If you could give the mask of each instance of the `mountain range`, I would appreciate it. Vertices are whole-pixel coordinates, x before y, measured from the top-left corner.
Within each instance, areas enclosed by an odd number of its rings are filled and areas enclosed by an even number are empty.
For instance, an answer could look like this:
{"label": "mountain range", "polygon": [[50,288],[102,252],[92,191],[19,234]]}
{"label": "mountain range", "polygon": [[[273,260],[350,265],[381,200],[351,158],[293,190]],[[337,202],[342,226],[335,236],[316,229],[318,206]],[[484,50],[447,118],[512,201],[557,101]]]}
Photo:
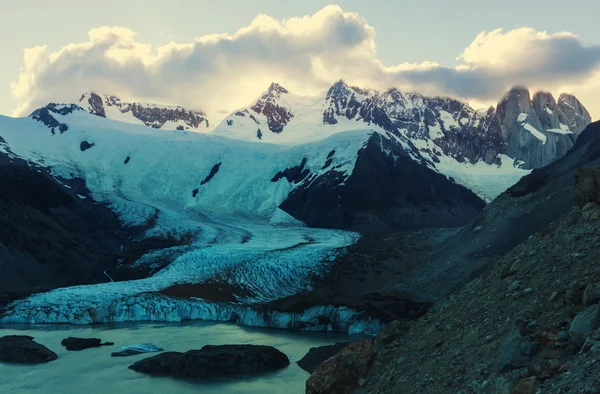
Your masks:
{"label": "mountain range", "polygon": [[[82,323],[139,320],[177,320],[198,318],[277,327],[373,332],[381,328],[377,313],[362,313],[373,305],[359,294],[356,304],[342,298],[333,305],[303,303],[309,307],[258,313],[265,305],[300,294],[309,289],[361,235],[465,226],[486,210],[486,204],[536,168],[553,161],[569,149],[591,117],[575,97],[562,94],[556,103],[549,93],[530,94],[525,88],[512,88],[495,108],[477,112],[465,103],[447,98],[431,98],[392,89],[382,93],[348,86],[340,80],[323,94],[311,97],[297,96],[275,83],[247,107],[235,111],[216,126],[200,111],[120,100],[116,96],[87,93],[74,103],[51,103],[34,111],[29,118],[0,118],[0,154],[9,169],[17,165],[23,178],[52,183],[61,199],[49,207],[24,198],[14,202],[44,223],[52,223],[57,209],[82,218],[82,227],[70,226],[40,253],[30,256],[31,243],[43,238],[45,226],[36,227],[17,243],[11,233],[0,233],[0,243],[10,250],[13,262],[4,273],[12,293],[4,298],[19,298],[35,292],[37,277],[26,274],[44,266],[44,290],[75,283],[91,285],[58,289],[10,303],[3,321],[74,322]],[[88,266],[78,266],[73,259],[58,259],[75,240],[83,245],[81,256],[99,246],[105,251]],[[108,219],[96,234],[89,232],[98,216],[116,215],[118,222]],[[14,190],[19,195],[29,195],[37,187],[31,183]],[[457,271],[456,284],[469,272]]]}
{"label": "mountain range", "polygon": [[475,164],[480,161],[490,164],[502,164],[502,155],[515,160],[519,168],[530,169],[544,166],[562,156],[573,144],[575,138],[591,121],[590,114],[577,98],[568,94],[561,94],[557,102],[551,93],[537,91],[532,98],[527,88],[517,87],[510,89],[494,109],[475,110],[466,103],[449,98],[429,97],[414,93],[404,93],[395,88],[382,92],[349,86],[340,80],[319,96],[297,96],[275,82],[249,106],[235,111],[214,127],[210,127],[205,114],[176,107],[161,107],[154,104],[123,102],[114,96],[89,93],[82,95],[79,101],[88,112],[117,120],[142,123],[155,128],[176,128],[188,130],[209,131],[232,138],[255,141],[289,144],[313,141],[343,130],[361,129],[366,126],[376,127],[411,140],[423,156],[435,163],[439,162],[440,152],[459,162]]}

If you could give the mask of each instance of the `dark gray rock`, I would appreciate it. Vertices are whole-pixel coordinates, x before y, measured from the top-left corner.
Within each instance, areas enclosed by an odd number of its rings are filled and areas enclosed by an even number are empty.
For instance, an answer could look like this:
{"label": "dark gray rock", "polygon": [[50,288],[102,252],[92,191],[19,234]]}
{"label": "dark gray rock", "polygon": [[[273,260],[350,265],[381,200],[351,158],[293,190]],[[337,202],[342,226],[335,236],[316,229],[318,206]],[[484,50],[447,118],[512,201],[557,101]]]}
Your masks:
{"label": "dark gray rock", "polygon": [[83,152],[95,146],[95,143],[91,143],[87,141],[82,141],[80,144],[80,150]]}
{"label": "dark gray rock", "polygon": [[575,183],[574,187],[575,201],[578,206],[582,208],[588,203],[600,204],[600,167],[590,167],[586,168],[579,168],[575,170],[574,175]]}
{"label": "dark gray rock", "polygon": [[166,375],[180,377],[200,378],[241,374],[261,373],[280,369],[289,365],[289,360],[286,355],[273,347],[252,345],[232,345],[212,346],[208,345],[199,350],[191,350],[185,353],[177,352],[167,352],[141,360],[133,364],[128,368],[138,372],[153,375]]}
{"label": "dark gray rock", "polygon": [[111,342],[102,343],[100,339],[94,338],[83,338],[69,337],[61,341],[61,345],[63,345],[67,350],[72,351],[77,351],[84,350],[90,348],[105,346],[111,346],[115,344]]}
{"label": "dark gray rock", "polygon": [[589,307],[582,312],[576,315],[571,324],[568,332],[572,340],[576,345],[581,346],[584,344],[587,337],[591,332],[600,327],[600,304],[596,304]]}
{"label": "dark gray rock", "polygon": [[302,369],[310,373],[314,372],[322,362],[337,354],[338,353],[352,342],[344,342],[331,345],[310,348],[309,352],[300,360],[297,363]]}
{"label": "dark gray rock", "polygon": [[55,360],[59,357],[56,354],[44,346],[32,340],[35,338],[28,336],[12,335],[10,336],[5,336],[0,338],[0,361],[4,362],[19,363],[27,363],[32,364],[39,363],[43,363]]}
{"label": "dark gray rock", "polygon": [[497,363],[500,373],[526,366],[537,353],[539,350],[539,343],[534,341],[528,341],[521,338],[517,332],[509,334],[500,347],[500,355]]}

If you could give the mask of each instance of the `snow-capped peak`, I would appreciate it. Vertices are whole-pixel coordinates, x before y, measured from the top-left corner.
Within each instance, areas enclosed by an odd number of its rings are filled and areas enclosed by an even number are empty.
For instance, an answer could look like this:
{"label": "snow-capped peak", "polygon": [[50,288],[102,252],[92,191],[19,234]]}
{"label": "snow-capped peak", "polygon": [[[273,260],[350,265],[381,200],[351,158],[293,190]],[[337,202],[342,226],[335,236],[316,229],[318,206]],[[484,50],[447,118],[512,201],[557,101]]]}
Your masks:
{"label": "snow-capped peak", "polygon": [[170,106],[151,103],[137,102],[126,102],[113,95],[105,94],[99,94],[95,92],[88,92],[81,95],[79,102],[85,110],[94,115],[128,123],[141,124],[157,129],[198,130],[206,130],[210,125],[208,120],[203,112],[189,110],[179,106]]}

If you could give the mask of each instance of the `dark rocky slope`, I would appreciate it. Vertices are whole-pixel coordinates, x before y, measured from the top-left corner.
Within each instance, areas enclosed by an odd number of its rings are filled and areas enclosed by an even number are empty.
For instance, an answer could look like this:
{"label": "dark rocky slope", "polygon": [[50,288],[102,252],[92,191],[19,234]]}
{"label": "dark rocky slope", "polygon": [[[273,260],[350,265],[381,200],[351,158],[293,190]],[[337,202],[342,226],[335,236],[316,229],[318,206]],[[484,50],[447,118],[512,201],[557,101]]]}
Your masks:
{"label": "dark rocky slope", "polygon": [[[370,352],[358,355],[362,359],[373,359],[366,371],[360,371],[361,383],[346,392],[369,393],[480,393],[476,390],[487,381],[488,386],[495,384],[505,389],[499,393],[511,393],[520,386],[519,391],[530,383],[545,393],[592,393],[600,390],[598,370],[593,363],[600,354],[600,323],[598,311],[600,272],[596,264],[600,254],[599,217],[584,216],[578,208],[571,208],[556,222],[538,232],[501,258],[489,272],[477,278],[449,297],[436,303],[421,319],[391,325],[374,340]],[[327,370],[319,368],[311,378],[315,382],[328,381]],[[535,390],[513,392],[535,394]],[[593,315],[592,319],[585,320],[587,315]]]}
{"label": "dark rocky slope", "polygon": [[454,227],[463,225],[473,218],[485,206],[484,202],[471,191],[428,168],[425,161],[417,162],[400,145],[374,132],[359,153],[353,172],[347,179],[334,168],[318,178],[308,177],[297,189],[296,187],[279,207],[294,217],[313,227],[342,228],[362,231],[383,230],[408,230],[432,227]]}
{"label": "dark rocky slope", "polygon": [[[67,187],[50,175],[47,169],[33,165],[11,155],[0,153],[0,259],[0,306],[12,300],[34,293],[49,290],[57,287],[104,282],[111,280],[128,279],[145,276],[146,272],[128,271],[127,266],[138,258],[146,251],[155,247],[172,245],[175,241],[152,239],[137,242],[134,237],[142,232],[143,228],[123,229],[114,213],[104,205],[93,202],[83,180],[70,180]],[[128,246],[122,251],[122,245]]]}
{"label": "dark rocky slope", "polygon": [[416,283],[411,284],[406,280],[406,286],[412,287],[418,296],[433,300],[443,296],[486,269],[491,262],[495,261],[532,234],[556,220],[575,204],[573,193],[573,172],[576,168],[600,165],[600,121],[591,124],[582,132],[572,149],[562,158],[545,167],[535,170],[484,208],[475,220],[447,240],[436,247],[436,252],[428,256],[426,264],[411,277]]}
{"label": "dark rocky slope", "polygon": [[550,224],[574,206],[573,187],[573,172],[576,168],[600,165],[600,122],[595,122],[586,128],[571,151],[563,158],[544,168],[534,171],[483,209],[479,215],[464,228],[452,229],[426,229],[415,232],[366,232],[358,243],[349,247],[347,254],[337,259],[328,274],[321,278],[316,278],[312,289],[271,303],[266,308],[296,313],[315,305],[329,304],[349,306],[386,322],[396,319],[413,319],[422,316],[432,304],[486,271],[495,262],[538,230]]}

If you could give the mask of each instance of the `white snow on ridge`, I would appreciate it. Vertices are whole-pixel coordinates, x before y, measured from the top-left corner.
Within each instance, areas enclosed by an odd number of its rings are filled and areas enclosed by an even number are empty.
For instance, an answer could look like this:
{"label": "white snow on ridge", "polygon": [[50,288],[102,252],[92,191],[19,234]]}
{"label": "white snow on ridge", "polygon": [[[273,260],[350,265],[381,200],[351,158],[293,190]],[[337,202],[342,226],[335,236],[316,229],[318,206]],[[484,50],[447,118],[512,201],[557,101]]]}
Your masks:
{"label": "white snow on ridge", "polygon": [[[491,201],[510,187],[516,183],[524,176],[528,175],[532,171],[520,168],[515,162],[515,160],[505,155],[500,155],[501,165],[490,165],[482,161],[475,164],[467,163],[461,163],[450,157],[443,154],[438,156],[439,162],[429,166],[433,170],[452,178],[455,182],[471,190],[487,203]],[[413,139],[412,141],[417,148],[422,150],[427,149],[427,150],[440,149],[431,140]],[[401,132],[406,135],[407,130],[403,129]],[[410,152],[409,148],[405,149]]]}
{"label": "white snow on ridge", "polygon": [[545,144],[547,139],[546,135],[539,131],[534,127],[531,125],[527,123],[526,123],[524,124],[523,125],[524,129],[528,131],[532,134],[543,143]]}
{"label": "white snow on ridge", "polygon": [[[320,142],[292,146],[252,143],[216,136],[189,132],[157,130],[117,122],[81,112],[65,116],[55,115],[56,119],[69,125],[68,133],[53,135],[42,124],[29,119],[0,118],[0,134],[7,142],[11,150],[22,157],[52,167],[53,174],[70,179],[72,174],[85,178],[88,186],[97,200],[108,200],[117,205],[123,203],[123,199],[166,209],[196,208],[231,214],[237,213],[252,214],[269,220],[292,186],[285,179],[278,182],[270,182],[277,172],[300,164],[303,158],[307,158],[306,167],[313,173],[320,173],[330,151],[336,150],[332,163],[350,172],[354,165],[358,152],[371,130],[359,130],[336,134]],[[220,169],[210,182],[200,186],[201,181],[208,176],[213,166],[221,162]],[[83,153],[80,146],[82,140],[95,144]],[[196,198],[191,192],[198,189]],[[123,163],[129,157],[128,164]]]}
{"label": "white snow on ridge", "polygon": [[[245,108],[241,108],[226,118],[213,130],[214,134],[238,140],[289,145],[320,141],[338,133],[356,130],[363,130],[366,126],[382,133],[386,132],[376,126],[368,126],[361,120],[350,120],[344,117],[339,117],[336,125],[323,124],[323,113],[326,93],[315,96],[301,96],[291,93],[283,93],[277,100],[277,104],[289,110],[294,115],[286,125],[283,133],[274,133],[269,129],[267,117],[250,110],[253,104]],[[260,128],[261,138],[257,138],[257,133]],[[241,113],[245,116],[236,115]]]}

